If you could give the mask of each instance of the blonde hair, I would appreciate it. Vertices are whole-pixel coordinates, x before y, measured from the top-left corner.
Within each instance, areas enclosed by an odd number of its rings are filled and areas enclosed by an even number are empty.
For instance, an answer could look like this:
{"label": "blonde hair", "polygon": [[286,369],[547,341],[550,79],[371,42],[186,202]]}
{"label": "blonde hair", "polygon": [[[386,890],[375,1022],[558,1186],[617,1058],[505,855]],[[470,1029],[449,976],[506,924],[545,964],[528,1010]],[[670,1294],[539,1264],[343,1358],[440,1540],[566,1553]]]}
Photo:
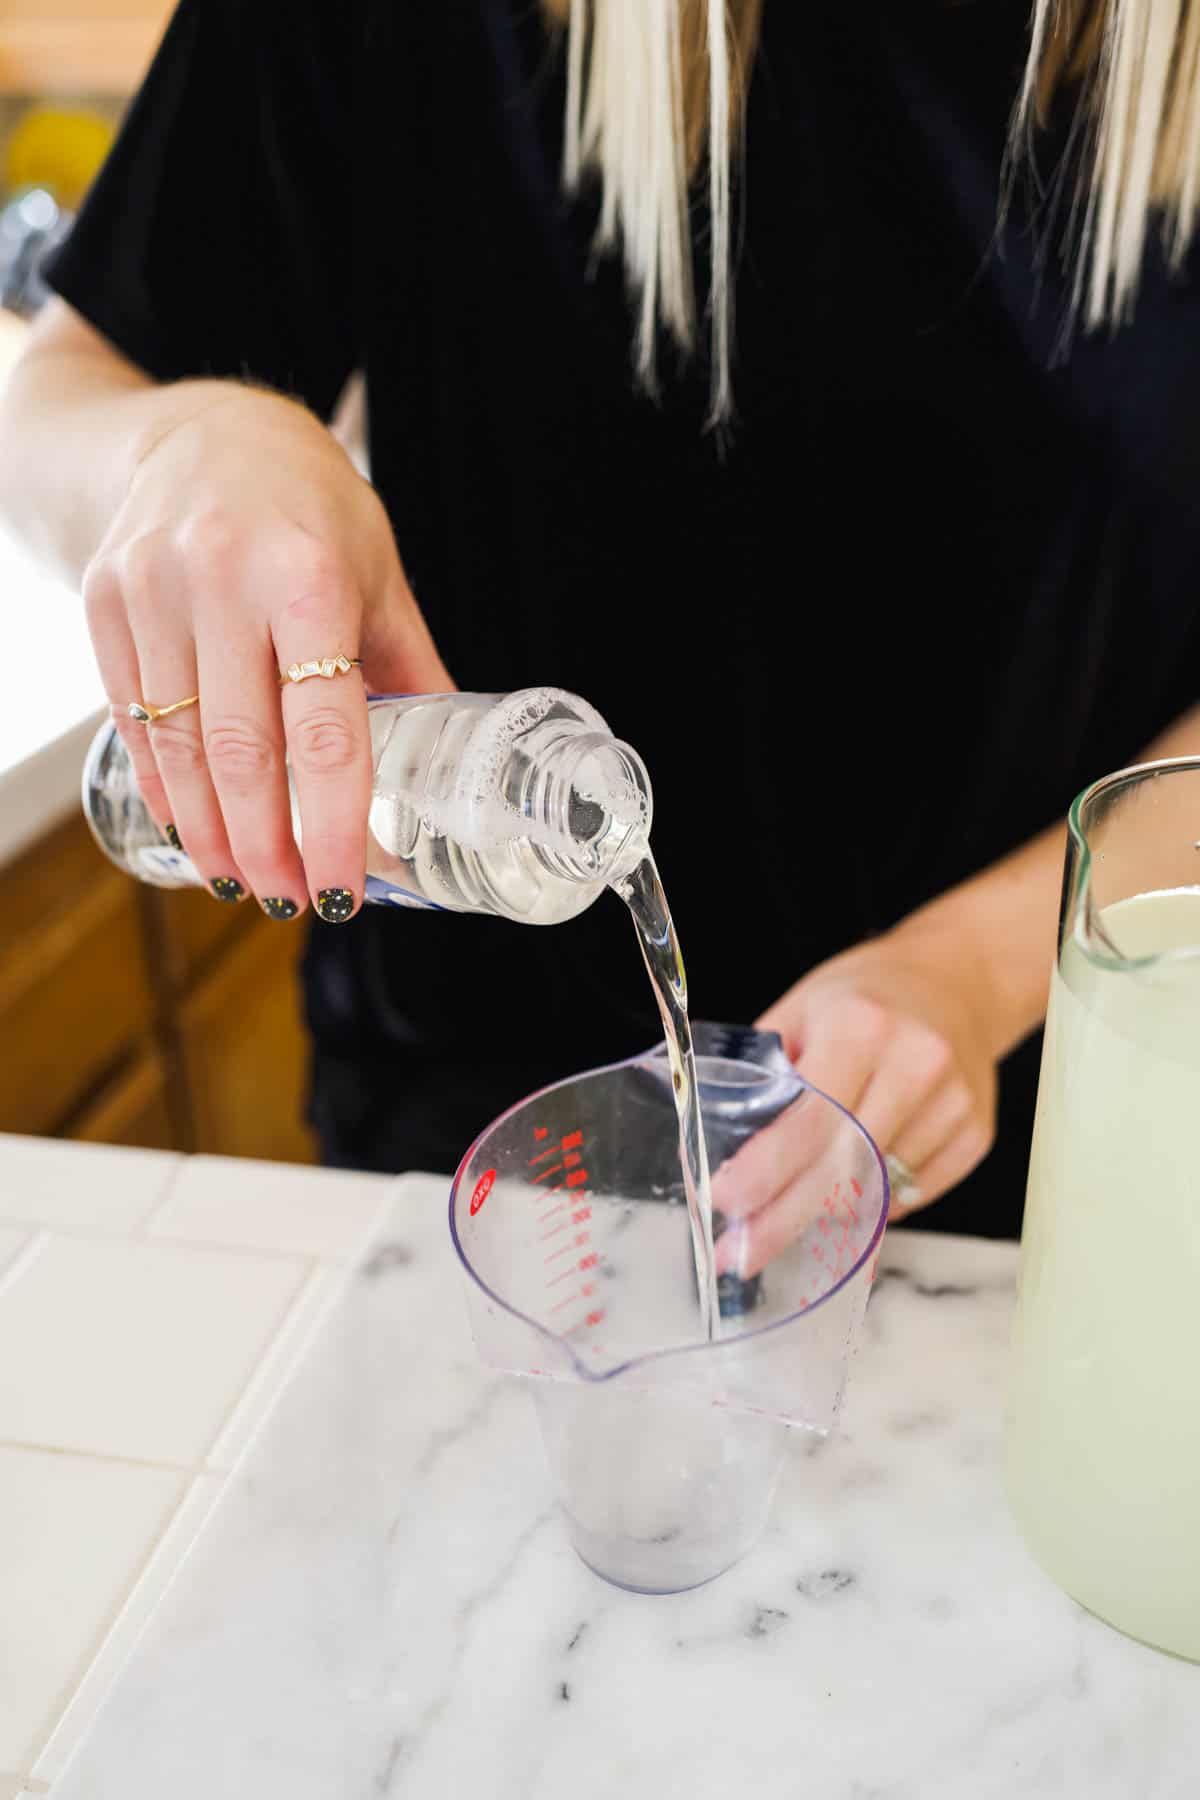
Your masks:
{"label": "blonde hair", "polygon": [[1045,123],[1056,96],[1071,87],[1078,124],[1083,131],[1071,248],[1075,260],[1073,307],[1089,326],[1120,323],[1131,317],[1150,232],[1159,225],[1169,266],[1180,266],[1195,229],[1200,171],[1200,3],[1196,0],[1034,0],[1031,47],[1014,123],[1013,146],[1016,159],[1034,163],[1035,128]]}
{"label": "blonde hair", "polygon": [[698,334],[689,187],[706,161],[711,271],[708,305],[712,421],[726,419],[732,411],[731,172],[733,148],[759,28],[762,0],[543,0],[548,14],[568,27],[564,182],[574,192],[587,172],[599,175],[601,193],[596,245],[607,252],[620,247],[635,312],[634,361],[640,382],[653,393],[657,386],[657,343],[660,326],[687,353],[694,349]]}
{"label": "blonde hair", "polygon": [[[699,336],[693,277],[690,184],[706,163],[711,276],[708,300],[711,423],[727,420],[732,412],[731,166],[760,28],[763,0],[541,0],[548,18],[567,29],[567,89],[563,178],[570,192],[590,173],[600,181],[599,249],[621,252],[635,313],[634,362],[639,379],[651,393],[657,388],[657,340],[661,328],[687,353]],[[1075,264],[1072,307],[1090,327],[1130,316],[1152,221],[1160,216],[1169,260],[1178,266],[1193,235],[1200,189],[1200,0],[1034,0],[1031,44],[1010,138],[1010,167],[1034,162],[1034,141],[1057,93],[1073,88],[1084,141],[1070,237]]]}

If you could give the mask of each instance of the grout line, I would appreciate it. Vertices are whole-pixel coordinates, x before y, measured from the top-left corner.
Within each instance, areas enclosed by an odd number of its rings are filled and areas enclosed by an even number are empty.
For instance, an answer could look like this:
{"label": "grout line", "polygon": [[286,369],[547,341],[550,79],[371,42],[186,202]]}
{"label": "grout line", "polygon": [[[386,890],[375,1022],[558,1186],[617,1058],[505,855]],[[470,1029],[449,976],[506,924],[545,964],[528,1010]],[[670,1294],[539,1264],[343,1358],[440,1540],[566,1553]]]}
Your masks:
{"label": "grout line", "polygon": [[[349,1256],[325,1257],[302,1251],[169,1236],[162,1234],[151,1236],[139,1228],[104,1230],[89,1230],[86,1226],[49,1224],[0,1214],[0,1224],[36,1233],[40,1236],[71,1240],[96,1245],[112,1246],[134,1244],[143,1247],[170,1249],[187,1249],[224,1254],[242,1255],[257,1259],[305,1264],[320,1262],[329,1267],[337,1267],[349,1260]],[[8,1275],[0,1279],[0,1292]],[[18,1253],[17,1262],[21,1261],[24,1253]]]}
{"label": "grout line", "polygon": [[180,1181],[187,1166],[188,1158],[186,1153],[177,1151],[175,1163],[170,1172],[163,1189],[151,1204],[142,1218],[137,1221],[133,1229],[133,1234],[140,1238],[146,1236],[154,1219],[165,1207],[173,1196],[174,1190]]}
{"label": "grout line", "polygon": [[67,1456],[92,1462],[111,1463],[137,1469],[146,1469],[180,1475],[190,1480],[207,1472],[203,1464],[194,1465],[132,1457],[127,1455],[45,1443],[34,1440],[0,1438],[0,1451],[7,1450],[23,1451],[54,1456]]}
{"label": "grout line", "polygon": [[[49,1715],[34,1737],[31,1750],[27,1754],[28,1768],[32,1769],[45,1751],[92,1668],[96,1663],[149,1570],[154,1559],[184,1508],[193,1490],[194,1480],[188,1479],[182,1483],[178,1499],[155,1534],[120,1595],[109,1612],[84,1655],[76,1664],[73,1674],[59,1691]],[[213,1500],[215,1504],[223,1496],[224,1486]],[[157,1609],[155,1605],[146,1619],[147,1624]],[[23,1774],[22,1779],[29,1785],[29,1777]],[[48,1786],[43,1786],[41,1791],[49,1792]]]}
{"label": "grout line", "polygon": [[274,1262],[285,1262],[306,1266],[327,1260],[306,1251],[174,1236],[163,1233],[139,1235],[134,1241],[151,1248],[181,1249],[237,1255]]}
{"label": "grout line", "polygon": [[32,1237],[16,1254],[0,1276],[0,1297],[17,1282],[32,1263],[36,1261],[50,1241],[50,1235],[47,1230],[34,1228]]}
{"label": "grout line", "polygon": [[[313,1259],[307,1276],[288,1302],[276,1328],[234,1402],[207,1447],[203,1467],[208,1473],[230,1475],[236,1470],[290,1383],[313,1338],[348,1285],[351,1269],[327,1266]],[[222,1444],[248,1416],[250,1421],[242,1442],[230,1458],[215,1461]],[[272,1374],[279,1376],[272,1386]]]}
{"label": "grout line", "polygon": [[232,1465],[214,1464],[210,1460],[219,1444],[252,1398],[255,1390],[265,1377],[294,1316],[304,1304],[306,1297],[325,1271],[315,1259],[306,1259],[306,1275],[285,1302],[275,1324],[254,1365],[205,1449],[200,1467],[210,1473],[229,1473],[236,1464],[236,1456]]}

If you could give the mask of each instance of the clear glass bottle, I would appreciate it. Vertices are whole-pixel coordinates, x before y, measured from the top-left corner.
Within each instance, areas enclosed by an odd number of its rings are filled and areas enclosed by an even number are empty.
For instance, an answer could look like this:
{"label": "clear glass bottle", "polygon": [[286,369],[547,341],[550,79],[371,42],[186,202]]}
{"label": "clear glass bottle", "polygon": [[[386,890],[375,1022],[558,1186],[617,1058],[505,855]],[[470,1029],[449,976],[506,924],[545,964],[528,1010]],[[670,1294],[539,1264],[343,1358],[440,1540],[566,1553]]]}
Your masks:
{"label": "clear glass bottle", "polygon": [[[366,900],[376,904],[492,914],[527,923],[551,924],[575,917],[646,855],[652,811],[650,781],[638,754],[614,736],[593,706],[565,691],[541,686],[506,695],[383,696],[367,702],[375,771],[369,817]],[[104,723],[91,745],[83,771],[82,808],[99,846],[118,868],[160,887],[203,886],[188,856],[165,843],[137,790],[130,759],[112,721]],[[293,795],[293,822],[299,842],[299,822]]]}

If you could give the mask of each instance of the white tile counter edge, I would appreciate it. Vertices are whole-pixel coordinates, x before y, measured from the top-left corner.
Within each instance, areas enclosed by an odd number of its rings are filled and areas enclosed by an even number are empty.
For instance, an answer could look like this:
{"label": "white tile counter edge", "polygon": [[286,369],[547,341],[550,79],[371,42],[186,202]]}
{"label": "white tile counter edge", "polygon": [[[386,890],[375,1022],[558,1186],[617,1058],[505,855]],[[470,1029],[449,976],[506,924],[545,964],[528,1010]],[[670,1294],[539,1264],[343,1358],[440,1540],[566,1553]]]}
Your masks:
{"label": "white tile counter edge", "polygon": [[[344,1241],[303,1257],[309,1271],[263,1351],[202,1465],[186,1476],[180,1498],[95,1642],[79,1646],[70,1683],[55,1701],[24,1769],[0,1772],[0,1800],[48,1792],[70,1759],[171,1585],[340,1293],[387,1221],[394,1198],[421,1176],[389,1177],[297,1170],[296,1203],[303,1209],[305,1197],[340,1188],[349,1216]],[[202,1172],[246,1183],[250,1213],[255,1178],[278,1191],[280,1168],[244,1160],[187,1157],[64,1144],[0,1134],[0,1172],[7,1152],[17,1180],[0,1184],[0,1215],[12,1236],[29,1233],[0,1276],[0,1300],[48,1237],[94,1241],[96,1231],[55,1209],[45,1220],[39,1218],[39,1199],[28,1179],[32,1160],[54,1170],[57,1181],[78,1161],[100,1185],[156,1175],[157,1197],[150,1209],[140,1206],[119,1235],[135,1243],[171,1242],[158,1223],[176,1195],[185,1171]],[[297,1261],[294,1245],[281,1245],[277,1251],[242,1241],[232,1232],[221,1245],[196,1245],[197,1252],[211,1255],[215,1247],[249,1260],[274,1255]],[[101,1235],[112,1243],[111,1227]]]}

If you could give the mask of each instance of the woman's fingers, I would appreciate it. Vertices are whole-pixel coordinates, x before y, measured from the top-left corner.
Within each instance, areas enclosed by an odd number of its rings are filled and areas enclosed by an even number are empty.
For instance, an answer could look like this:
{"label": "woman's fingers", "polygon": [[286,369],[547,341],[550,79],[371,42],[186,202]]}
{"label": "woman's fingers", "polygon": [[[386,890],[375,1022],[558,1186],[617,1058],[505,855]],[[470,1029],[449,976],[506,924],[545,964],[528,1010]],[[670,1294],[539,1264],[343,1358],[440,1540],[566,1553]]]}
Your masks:
{"label": "woman's fingers", "polygon": [[[299,807],[304,868],[309,892],[319,916],[329,923],[345,923],[362,903],[365,883],[366,833],[372,781],[372,759],[364,686],[357,668],[349,673],[285,683],[282,695],[283,724]],[[272,627],[277,673],[294,664],[360,654],[361,603],[347,574],[313,545],[288,572],[290,597]]]}
{"label": "woman's fingers", "polygon": [[826,1216],[826,1202],[839,1183],[845,1183],[847,1170],[854,1167],[855,1152],[861,1143],[853,1124],[840,1115],[834,1115],[824,1155],[804,1169],[764,1208],[750,1217],[737,1220],[719,1239],[715,1249],[718,1275],[731,1272],[747,1280],[805,1234],[814,1223]]}
{"label": "woman's fingers", "polygon": [[768,1204],[806,1168],[817,1162],[827,1149],[837,1117],[814,1095],[802,1095],[771,1125],[754,1136],[715,1172],[712,1181],[713,1208],[730,1220],[748,1217]]}
{"label": "woman's fingers", "polygon": [[152,817],[163,832],[172,822],[169,803],[151,747],[146,727],[129,718],[128,705],[141,697],[141,681],[136,650],[128,623],[120,582],[114,570],[99,562],[84,575],[83,598],[89,632],[104,688],[111,704],[115,726],[130,755],[135,781]]}
{"label": "woman's fingers", "polygon": [[[767,1205],[806,1167],[815,1162],[827,1148],[832,1120],[827,1108],[802,1096],[776,1122],[749,1140],[714,1176],[712,1186],[713,1206],[729,1219],[744,1218]],[[849,1039],[840,1032],[825,1039],[815,1038],[797,1070],[805,1080],[852,1112],[872,1074],[871,1045]]]}
{"label": "woman's fingers", "polygon": [[234,859],[267,916],[280,920],[295,918],[304,908],[307,896],[304,870],[292,828],[278,679],[271,640],[264,625],[256,625],[255,613],[238,587],[241,572],[233,567],[215,585],[219,600],[193,609],[201,623],[197,657],[204,753]]}
{"label": "woman's fingers", "polygon": [[[167,706],[200,691],[196,649],[184,609],[188,577],[168,540],[149,534],[128,546],[121,556],[121,584],[130,629],[138,649],[141,699],[154,706]],[[234,856],[206,758],[202,703],[143,727],[166,797],[169,820],[198,873],[218,900],[234,904],[245,897],[248,883]]]}
{"label": "woman's fingers", "polygon": [[456,685],[442,660],[398,561],[378,600],[364,609],[359,650],[362,660],[362,675],[367,691],[374,693],[446,693],[455,691]]}
{"label": "woman's fingers", "polygon": [[[993,1133],[983,1120],[972,1114],[928,1160],[912,1169],[922,1206],[938,1198],[960,1182],[980,1163],[991,1148]],[[901,1217],[917,1209],[912,1206],[898,1208],[895,1216]]]}
{"label": "woman's fingers", "polygon": [[963,1078],[951,1078],[940,1086],[913,1115],[902,1131],[888,1141],[886,1147],[914,1173],[923,1168],[945,1147],[972,1114],[972,1096]]}
{"label": "woman's fingers", "polygon": [[[962,1158],[974,1148],[974,1161],[984,1152],[968,1134],[975,1106],[948,1041],[920,1022],[896,1016],[877,1004],[841,1001],[828,1015],[814,1008],[806,1019],[799,1071],[813,1086],[839,1102],[863,1126],[881,1150],[897,1155],[913,1169],[923,1202],[934,1199],[973,1165]],[[718,1269],[754,1274],[812,1224],[819,1214],[824,1193],[838,1172],[830,1162],[842,1124],[839,1115],[801,1099],[768,1129],[758,1134],[719,1171],[713,1182],[713,1201],[730,1223],[718,1246]]]}

